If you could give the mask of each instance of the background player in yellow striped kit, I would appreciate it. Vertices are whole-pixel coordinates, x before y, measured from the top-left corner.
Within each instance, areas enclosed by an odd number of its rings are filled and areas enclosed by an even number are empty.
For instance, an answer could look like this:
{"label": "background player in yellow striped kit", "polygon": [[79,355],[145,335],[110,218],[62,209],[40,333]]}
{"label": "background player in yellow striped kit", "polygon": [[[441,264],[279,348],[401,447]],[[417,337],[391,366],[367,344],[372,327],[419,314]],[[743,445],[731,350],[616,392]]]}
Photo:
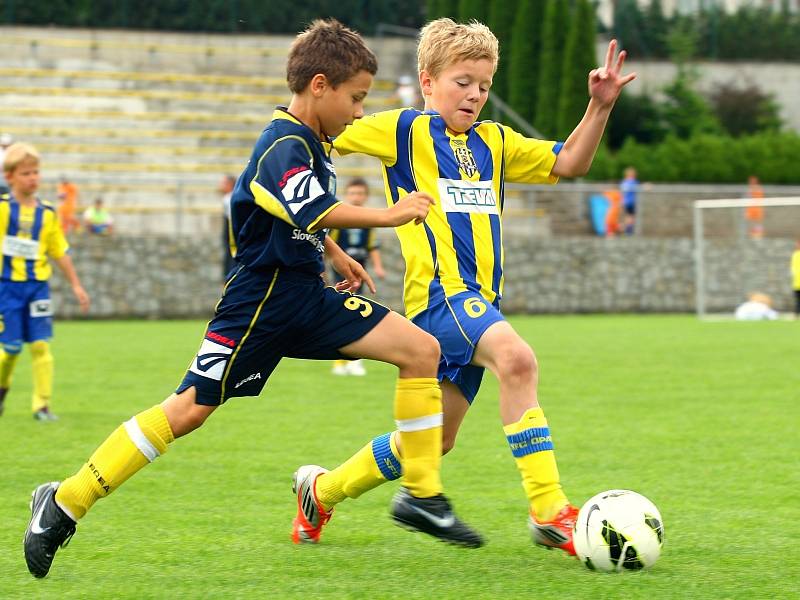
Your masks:
{"label": "background player in yellow striped kit", "polygon": [[49,342],[53,335],[52,318],[53,314],[48,283],[52,270],[48,259],[52,259],[62,271],[83,311],[88,311],[90,300],[79,280],[68,252],[69,246],[64,236],[54,207],[36,196],[40,179],[40,158],[36,149],[29,144],[17,143],[9,146],[4,156],[3,167],[10,191],[0,197],[0,234],[2,238],[2,265],[0,269],[0,397],[0,416],[10,388],[13,372],[24,343],[29,343],[32,360],[33,385],[32,410],[34,418],[40,421],[50,421],[58,419],[50,409],[53,383],[53,359]]}

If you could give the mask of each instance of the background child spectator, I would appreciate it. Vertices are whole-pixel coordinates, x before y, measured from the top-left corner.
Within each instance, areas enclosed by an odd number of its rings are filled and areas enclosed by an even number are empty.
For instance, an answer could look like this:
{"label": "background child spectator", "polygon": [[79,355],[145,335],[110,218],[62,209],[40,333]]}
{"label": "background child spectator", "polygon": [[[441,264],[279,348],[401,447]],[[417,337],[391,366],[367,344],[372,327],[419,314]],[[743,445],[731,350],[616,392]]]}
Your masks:
{"label": "background child spectator", "polygon": [[60,201],[58,212],[59,218],[63,232],[66,234],[76,231],[80,228],[80,222],[76,216],[78,201],[78,189],[77,185],[69,180],[66,176],[62,175],[59,183],[57,187],[57,195]]}
{"label": "background child spectator", "polygon": [[632,235],[635,231],[636,209],[637,209],[638,193],[640,185],[637,179],[637,173],[635,167],[627,167],[624,172],[624,178],[620,184],[620,190],[622,194],[622,201],[624,212],[623,228],[626,235]]}
{"label": "background child spectator", "polygon": [[764,193],[757,176],[751,175],[748,179],[748,197],[753,201],[745,210],[745,218],[748,224],[748,234],[751,239],[762,239],[764,232],[763,226],[764,212],[764,208],[761,201],[764,197]]}
{"label": "background child spectator", "polygon": [[113,233],[113,220],[108,210],[104,206],[103,199],[98,197],[94,201],[93,205],[86,209],[83,215],[84,224],[88,232],[92,234],[103,235],[109,235]]}

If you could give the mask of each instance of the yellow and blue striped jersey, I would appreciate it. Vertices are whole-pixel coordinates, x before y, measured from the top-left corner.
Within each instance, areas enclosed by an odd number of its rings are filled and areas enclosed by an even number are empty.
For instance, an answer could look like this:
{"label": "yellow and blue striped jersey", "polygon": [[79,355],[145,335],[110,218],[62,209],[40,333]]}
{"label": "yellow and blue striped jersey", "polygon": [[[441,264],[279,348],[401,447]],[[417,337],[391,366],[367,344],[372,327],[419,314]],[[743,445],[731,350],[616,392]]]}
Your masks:
{"label": "yellow and blue striped jersey", "polygon": [[503,255],[501,218],[505,182],[534,183],[555,183],[558,179],[550,174],[562,144],[527,138],[508,127],[491,121],[478,122],[466,133],[456,134],[448,130],[443,118],[436,112],[401,109],[378,113],[358,120],[334,140],[334,147],[341,155],[357,152],[377,157],[382,161],[386,197],[390,205],[413,191],[427,192],[437,200],[422,227],[410,223],[396,229],[406,263],[404,294],[406,314],[410,318],[447,297],[469,290],[479,293],[490,303],[500,299],[503,286]]}
{"label": "yellow and blue striped jersey", "polygon": [[0,271],[0,280],[17,282],[36,281],[47,281],[53,271],[47,257],[59,258],[65,255],[69,247],[61,229],[54,206],[39,200],[32,206],[24,206],[19,203],[8,193],[0,197],[0,235],[2,235],[2,271]]}

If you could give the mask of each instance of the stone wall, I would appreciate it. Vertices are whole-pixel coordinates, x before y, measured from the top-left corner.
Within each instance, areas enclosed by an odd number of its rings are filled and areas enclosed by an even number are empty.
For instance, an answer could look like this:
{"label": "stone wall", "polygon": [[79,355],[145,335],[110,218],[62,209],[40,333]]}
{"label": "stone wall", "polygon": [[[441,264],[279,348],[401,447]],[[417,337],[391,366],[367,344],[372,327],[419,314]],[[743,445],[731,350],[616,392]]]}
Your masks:
{"label": "stone wall", "polygon": [[[601,239],[583,238],[535,239],[521,235],[506,235],[506,281],[503,308],[506,313],[693,312],[695,297],[693,246],[691,240],[631,238]],[[72,255],[83,284],[92,297],[91,318],[209,318],[221,289],[220,245],[218,238],[121,237],[117,238],[77,238],[73,243]],[[771,294],[779,310],[789,310],[792,302],[788,266],[794,243],[788,238],[738,242],[710,241],[706,244],[708,311],[729,312],[751,292],[757,290]],[[403,265],[394,233],[382,230],[382,250],[388,278],[378,282],[380,298],[395,309],[402,309],[401,294]],[[61,275],[53,277],[53,295],[58,317],[79,317],[78,309]]]}

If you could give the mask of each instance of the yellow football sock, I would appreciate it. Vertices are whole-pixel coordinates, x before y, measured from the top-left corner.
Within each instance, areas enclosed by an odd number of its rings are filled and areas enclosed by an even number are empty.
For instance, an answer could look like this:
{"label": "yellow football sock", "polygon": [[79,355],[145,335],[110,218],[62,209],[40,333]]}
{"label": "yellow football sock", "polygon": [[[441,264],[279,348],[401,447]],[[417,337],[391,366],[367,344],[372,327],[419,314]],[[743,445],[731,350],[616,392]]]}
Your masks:
{"label": "yellow football sock", "polygon": [[318,477],[316,481],[316,496],[326,510],[329,510],[336,504],[347,498],[355,498],[387,481],[399,478],[401,474],[400,456],[395,441],[396,432],[384,434],[372,440],[344,463],[335,469]]}
{"label": "yellow football sock", "polygon": [[402,469],[402,483],[414,497],[432,497],[442,492],[440,471],[442,440],[442,412],[441,391],[436,378],[401,378],[397,383],[394,407],[394,413],[403,452],[401,459]]}
{"label": "yellow football sock", "polygon": [[549,521],[569,502],[561,486],[548,424],[541,409],[537,407],[526,411],[518,422],[504,426],[504,431],[522,477],[522,484],[529,499],[532,510],[540,521]]}
{"label": "yellow football sock", "polygon": [[108,495],[144,466],[165,452],[168,444],[175,440],[162,406],[157,405],[131,418],[119,427],[103,442],[75,475],[63,481],[56,493],[56,502],[76,520],[82,518],[91,506],[100,498]]}
{"label": "yellow football sock", "polygon": [[0,349],[0,388],[4,388],[6,389],[10,387],[12,378],[13,371],[19,356],[19,353],[9,353],[4,350]]}
{"label": "yellow football sock", "polygon": [[54,362],[48,341],[39,340],[30,344],[30,348],[32,359],[33,389],[32,404],[32,411],[35,412],[49,406],[52,393],[53,375],[53,366]]}

